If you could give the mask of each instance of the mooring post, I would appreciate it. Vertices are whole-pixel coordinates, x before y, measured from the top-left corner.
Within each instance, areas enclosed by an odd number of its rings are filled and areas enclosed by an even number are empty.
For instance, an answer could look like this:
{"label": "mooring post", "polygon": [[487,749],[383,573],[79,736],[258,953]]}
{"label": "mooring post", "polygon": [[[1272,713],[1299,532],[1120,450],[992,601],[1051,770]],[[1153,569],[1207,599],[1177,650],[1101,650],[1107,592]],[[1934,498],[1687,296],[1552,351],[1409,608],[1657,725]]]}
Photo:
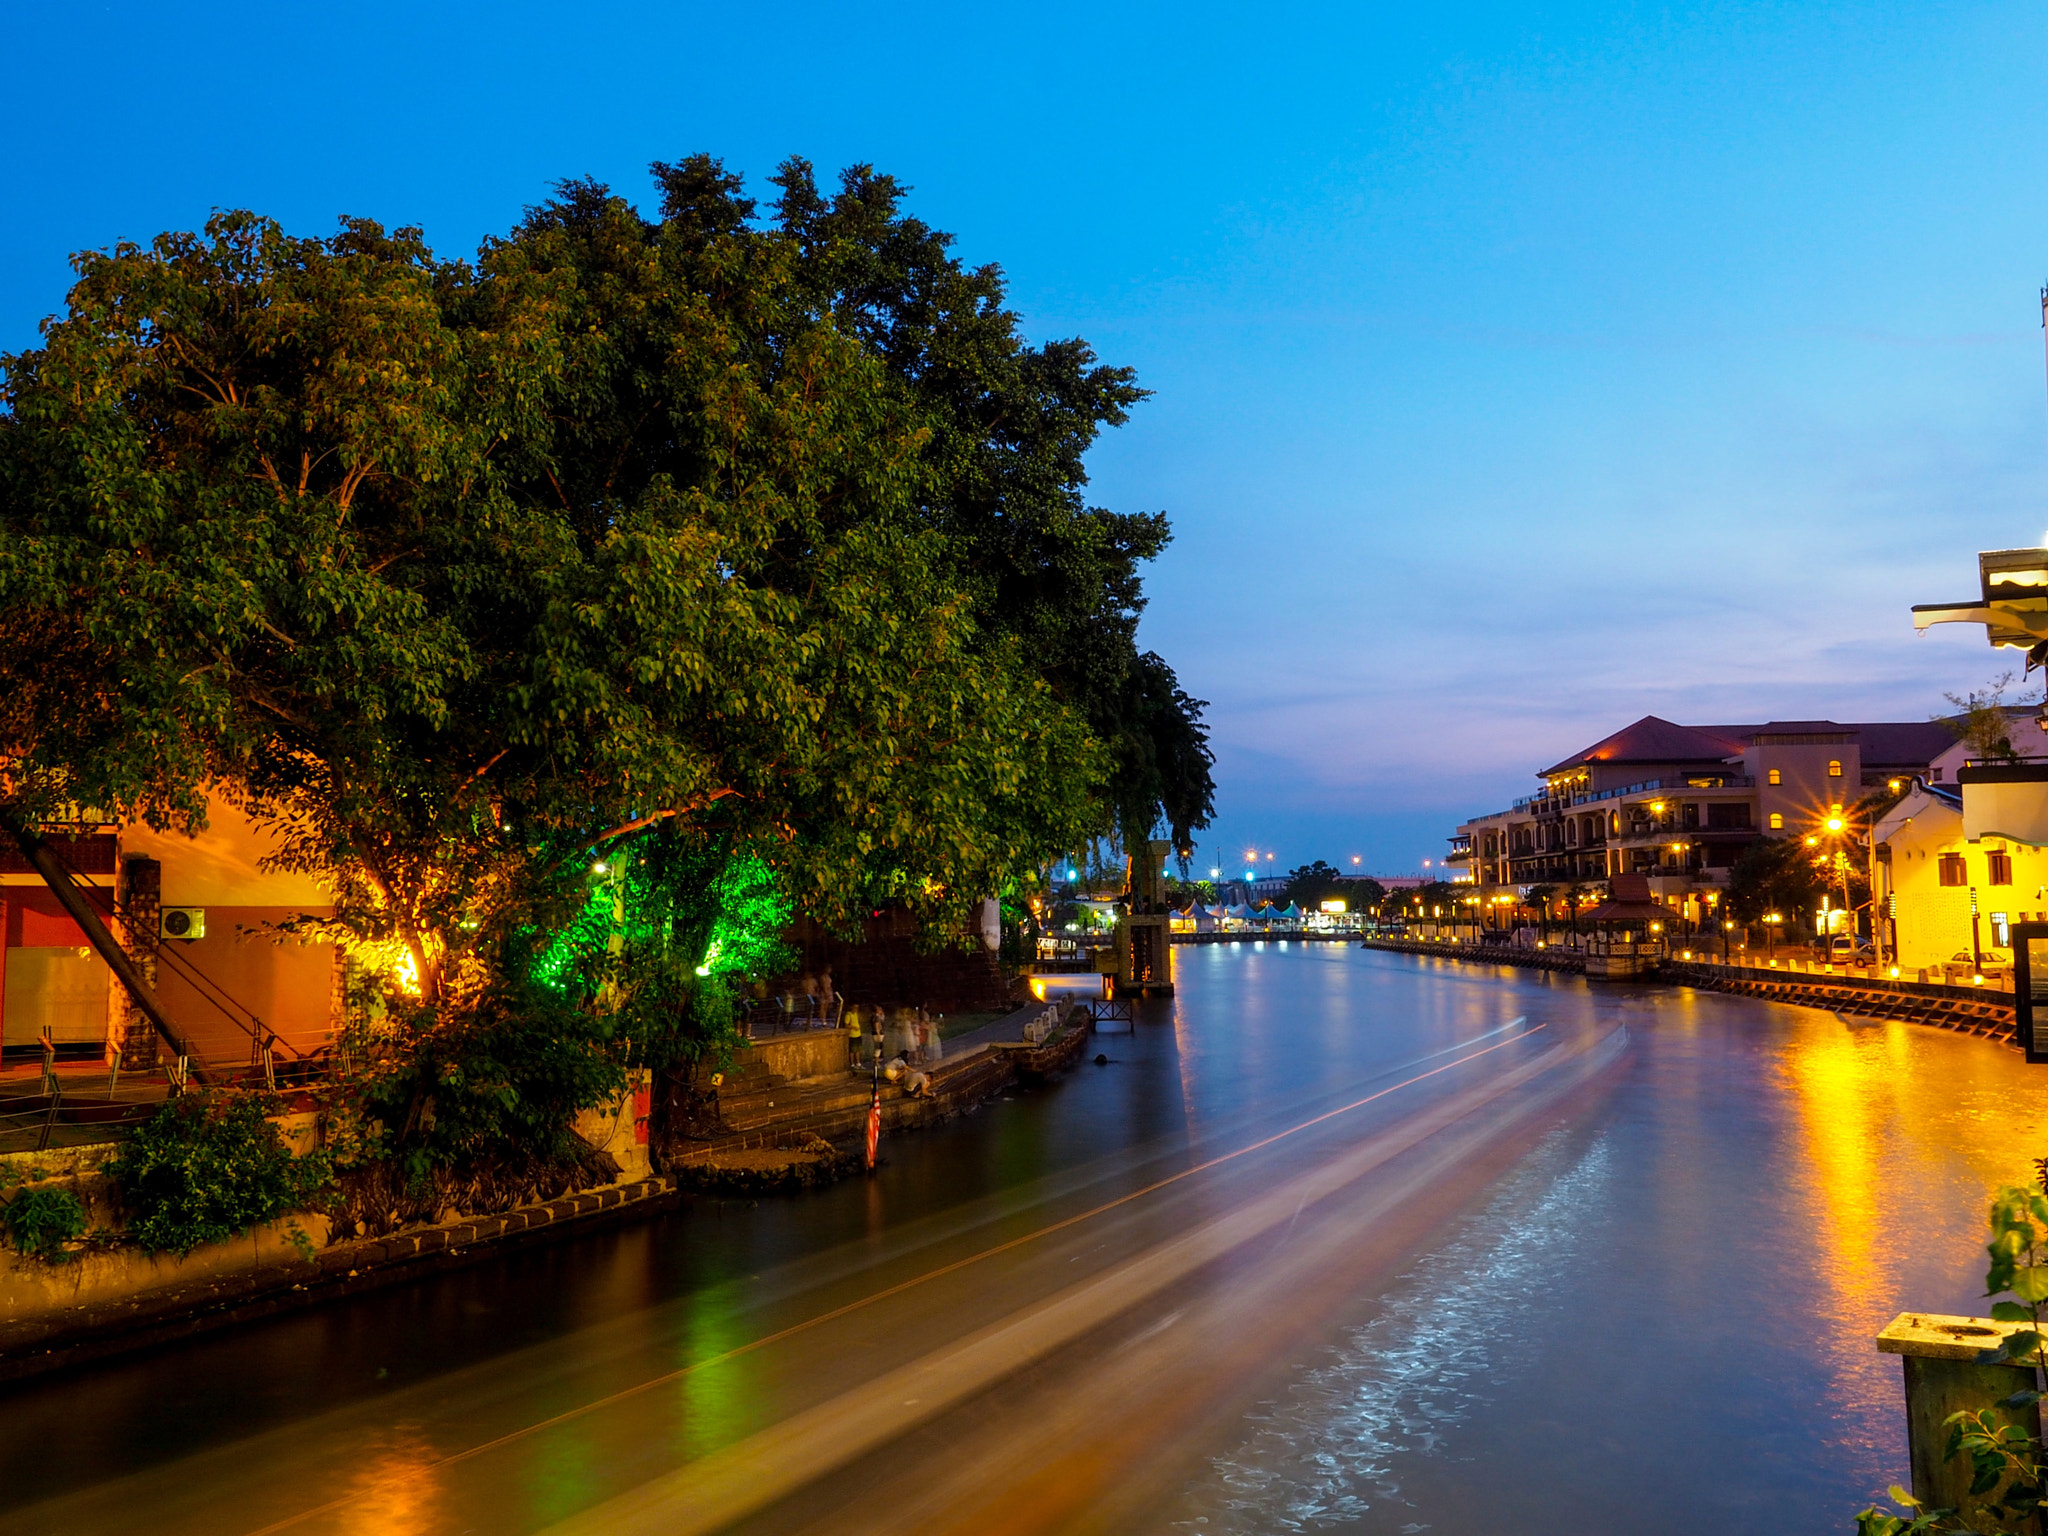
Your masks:
{"label": "mooring post", "polygon": [[[1997,1424],[2019,1424],[2038,1442],[2042,1431],[2039,1405],[2018,1409],[2000,1406],[2005,1398],[2038,1385],[2033,1366],[1978,1364],[1978,1355],[1998,1348],[2006,1336],[2026,1326],[1973,1317],[1903,1313],[1877,1336],[1877,1349],[1903,1357],[1912,1494],[1926,1507],[1956,1509],[1968,1516],[2001,1490],[1974,1499],[1969,1492],[1974,1472],[1968,1456],[1946,1457],[1951,1432],[1946,1422],[1954,1412],[1990,1410]],[[2039,1532],[2039,1520],[2033,1519],[2007,1527],[2019,1532]]]}

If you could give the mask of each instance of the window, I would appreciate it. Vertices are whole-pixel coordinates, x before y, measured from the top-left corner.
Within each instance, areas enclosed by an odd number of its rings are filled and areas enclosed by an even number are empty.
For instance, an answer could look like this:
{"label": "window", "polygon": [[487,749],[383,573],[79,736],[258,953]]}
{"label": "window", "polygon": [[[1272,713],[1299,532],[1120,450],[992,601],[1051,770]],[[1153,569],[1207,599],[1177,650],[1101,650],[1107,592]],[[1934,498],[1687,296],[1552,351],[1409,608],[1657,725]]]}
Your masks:
{"label": "window", "polygon": [[1828,764],[1828,775],[1832,778],[1839,778],[1843,776],[1842,763],[1838,760],[1830,760]]}
{"label": "window", "polygon": [[1995,886],[2012,884],[2012,865],[2009,853],[2002,851],[1991,851],[1987,857],[1988,868],[1987,883]]}
{"label": "window", "polygon": [[1940,782],[1943,778],[1944,770],[1939,767],[1931,767],[1928,775],[1930,782]]}
{"label": "window", "polygon": [[1769,829],[1774,830],[1782,830],[1784,826],[1784,816],[1780,813],[1770,813],[1769,818]]}
{"label": "window", "polygon": [[2008,914],[2001,912],[1992,912],[1990,918],[1994,947],[2001,948],[2010,947]]}
{"label": "window", "polygon": [[1939,855],[1939,885],[1958,887],[1967,883],[1966,861],[1964,855],[1953,853]]}
{"label": "window", "polygon": [[1773,768],[1768,771],[1767,780],[1770,785],[1775,786],[1782,784],[1782,775],[1779,769]]}
{"label": "window", "polygon": [[1710,803],[1707,812],[1707,826],[1708,830],[1725,829],[1745,829],[1751,826],[1751,806],[1746,803]]}

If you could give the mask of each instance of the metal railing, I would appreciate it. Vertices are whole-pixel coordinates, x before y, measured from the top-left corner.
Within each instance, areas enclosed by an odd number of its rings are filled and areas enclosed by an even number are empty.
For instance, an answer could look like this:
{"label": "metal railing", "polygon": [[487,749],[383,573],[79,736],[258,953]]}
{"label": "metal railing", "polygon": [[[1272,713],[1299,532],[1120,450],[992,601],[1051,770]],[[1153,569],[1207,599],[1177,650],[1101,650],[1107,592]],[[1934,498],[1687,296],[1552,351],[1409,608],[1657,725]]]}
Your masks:
{"label": "metal railing", "polygon": [[1595,792],[1565,796],[1537,795],[1515,800],[1512,808],[1517,811],[1531,808],[1564,810],[1579,805],[1604,801],[1639,793],[1692,791],[1707,792],[1719,789],[1755,787],[1754,776],[1728,774],[1711,776],[1713,783],[1693,783],[1692,778],[1661,778]]}
{"label": "metal railing", "polygon": [[815,994],[789,994],[748,1002],[741,1010],[740,1027],[746,1039],[763,1039],[779,1035],[839,1027],[843,1021],[845,1002],[843,996],[835,993],[828,997]]}
{"label": "metal railing", "polygon": [[145,948],[162,969],[167,967],[211,1008],[249,1039],[247,1069],[231,1069],[211,1061],[188,1040],[172,1071],[178,1079],[225,1080],[237,1075],[260,1076],[273,1089],[281,1082],[310,1083],[328,1075],[332,1064],[325,1046],[312,1051],[296,1051],[253,1010],[243,1005],[182,953],[176,941],[167,941],[138,919],[131,906],[116,899],[113,892],[81,880],[75,870],[59,862],[65,878],[83,899],[105,896],[107,910],[122,921],[129,947]]}

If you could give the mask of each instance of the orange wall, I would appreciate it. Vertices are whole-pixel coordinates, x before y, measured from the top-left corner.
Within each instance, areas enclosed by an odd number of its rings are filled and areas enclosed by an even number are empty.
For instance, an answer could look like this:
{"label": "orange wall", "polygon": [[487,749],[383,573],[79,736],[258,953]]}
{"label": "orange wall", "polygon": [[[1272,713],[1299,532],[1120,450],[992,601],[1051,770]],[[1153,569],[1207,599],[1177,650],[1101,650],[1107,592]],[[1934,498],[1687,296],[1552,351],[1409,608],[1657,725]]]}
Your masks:
{"label": "orange wall", "polygon": [[[334,946],[326,944],[279,943],[262,934],[245,931],[304,914],[304,907],[206,907],[206,937],[193,941],[165,940],[165,950],[172,950],[244,1008],[253,1012],[291,1046],[303,1049],[326,1039],[330,1026]],[[227,1059],[248,1051],[248,1035],[210,1002],[171,960],[159,959],[157,994],[173,1020],[191,1033],[204,1052]]]}

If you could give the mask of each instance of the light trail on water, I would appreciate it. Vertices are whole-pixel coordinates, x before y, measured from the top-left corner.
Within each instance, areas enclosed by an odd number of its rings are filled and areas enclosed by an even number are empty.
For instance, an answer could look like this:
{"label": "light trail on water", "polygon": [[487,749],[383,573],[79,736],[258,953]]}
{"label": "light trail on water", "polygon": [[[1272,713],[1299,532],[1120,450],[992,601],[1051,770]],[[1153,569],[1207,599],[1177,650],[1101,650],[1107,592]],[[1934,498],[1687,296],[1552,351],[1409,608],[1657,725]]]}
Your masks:
{"label": "light trail on water", "polygon": [[671,1212],[0,1391],[0,1527],[29,1536],[102,1533],[455,1536],[464,1531],[750,1536],[1240,1536],[1290,1530],[1660,1536],[1674,1507],[1719,1530],[1838,1529],[1905,1470],[1896,1367],[1870,1340],[1893,1310],[1981,1310],[1984,1200],[2048,1142],[2048,1106],[2014,1052],[1988,1040],[1668,987],[1614,986],[1362,951],[1270,945],[1186,952],[1175,999],[1140,1005],[1135,1032],[1105,1043],[1110,1060],[900,1140],[878,1175],[783,1200],[687,1200]]}
{"label": "light trail on water", "polygon": [[[1525,1014],[1467,1041],[1413,1058],[1417,1062],[1463,1051],[1457,1058],[1192,1166],[1086,1210],[927,1271],[771,1333],[430,1462],[428,1470],[453,1467],[611,1407],[688,1376],[791,1339],[947,1276],[1095,1219],[1199,1175],[1275,1145],[1409,1088],[1530,1038],[1549,1026],[1541,1022],[1495,1043],[1470,1049],[1479,1041],[1517,1029],[1527,1021]],[[253,1530],[247,1536],[275,1536],[321,1516],[344,1510],[354,1502],[353,1495],[314,1506]]]}

